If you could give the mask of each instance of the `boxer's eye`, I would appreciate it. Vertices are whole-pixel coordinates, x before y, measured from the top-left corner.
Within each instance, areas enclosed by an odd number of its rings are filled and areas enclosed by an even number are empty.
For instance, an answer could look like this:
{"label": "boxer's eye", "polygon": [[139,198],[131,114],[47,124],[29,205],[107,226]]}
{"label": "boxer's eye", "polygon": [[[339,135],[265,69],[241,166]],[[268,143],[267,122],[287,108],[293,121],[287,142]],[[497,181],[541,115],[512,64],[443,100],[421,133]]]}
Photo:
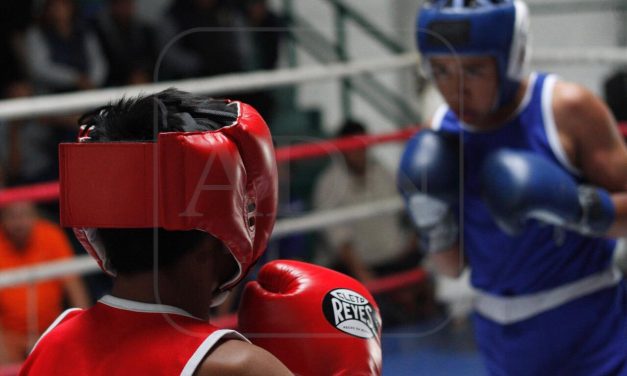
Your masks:
{"label": "boxer's eye", "polygon": [[438,79],[442,79],[446,78],[450,75],[449,71],[445,67],[438,65],[433,65],[432,67],[432,71],[434,78]]}

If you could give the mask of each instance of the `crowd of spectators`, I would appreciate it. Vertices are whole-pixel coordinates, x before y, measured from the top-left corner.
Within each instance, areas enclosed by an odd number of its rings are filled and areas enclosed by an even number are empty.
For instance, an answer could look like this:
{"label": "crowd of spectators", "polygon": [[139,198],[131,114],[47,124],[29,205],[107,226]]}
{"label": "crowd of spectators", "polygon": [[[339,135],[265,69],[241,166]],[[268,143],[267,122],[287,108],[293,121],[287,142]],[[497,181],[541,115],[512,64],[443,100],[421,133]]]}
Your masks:
{"label": "crowd of spectators", "polygon": [[[281,32],[277,29],[281,24],[280,18],[270,10],[266,0],[171,0],[158,24],[147,22],[138,14],[136,0],[59,0],[25,1],[11,0],[0,3],[0,47],[3,53],[0,59],[0,94],[3,99],[137,84],[167,80],[209,76],[262,69],[273,69],[277,63]],[[4,180],[23,183],[56,180],[56,147],[59,142],[72,140],[75,134],[76,118],[72,116],[28,119],[0,127],[0,160],[4,168]],[[273,99],[267,92],[240,94],[237,99],[245,100],[260,110],[265,117],[270,116],[273,110]],[[273,32],[256,32],[261,28],[270,28]]]}
{"label": "crowd of spectators", "polygon": [[[256,33],[257,28],[281,26],[280,18],[269,9],[266,0],[171,0],[159,22],[148,22],[139,14],[137,0],[7,0],[0,3],[0,98],[7,99],[129,85],[274,68],[277,63],[281,31]],[[0,290],[0,364],[19,362],[64,306],[86,307],[108,290],[108,281],[103,276],[86,278],[70,277],[60,280]],[[75,140],[78,115],[40,117],[10,121],[0,120],[0,188],[58,180],[58,143]],[[0,207],[0,271],[67,258],[83,252],[68,230],[58,226],[58,203],[50,203],[36,206],[29,202],[16,202]],[[269,92],[256,92],[230,97],[250,102],[266,117],[271,116],[273,101]]]}

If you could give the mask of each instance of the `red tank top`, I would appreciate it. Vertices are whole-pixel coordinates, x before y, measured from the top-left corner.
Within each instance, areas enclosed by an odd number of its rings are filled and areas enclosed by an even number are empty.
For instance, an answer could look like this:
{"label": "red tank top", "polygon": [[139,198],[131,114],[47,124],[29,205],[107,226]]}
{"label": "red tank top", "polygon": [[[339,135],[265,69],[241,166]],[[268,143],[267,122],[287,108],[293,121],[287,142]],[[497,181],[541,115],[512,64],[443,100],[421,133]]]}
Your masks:
{"label": "red tank top", "polygon": [[87,310],[74,309],[66,311],[58,318],[40,339],[22,367],[19,375],[192,375],[209,351],[220,339],[229,338],[239,339],[247,341],[242,335],[232,330],[221,330],[175,307],[137,302],[105,295],[94,307]]}

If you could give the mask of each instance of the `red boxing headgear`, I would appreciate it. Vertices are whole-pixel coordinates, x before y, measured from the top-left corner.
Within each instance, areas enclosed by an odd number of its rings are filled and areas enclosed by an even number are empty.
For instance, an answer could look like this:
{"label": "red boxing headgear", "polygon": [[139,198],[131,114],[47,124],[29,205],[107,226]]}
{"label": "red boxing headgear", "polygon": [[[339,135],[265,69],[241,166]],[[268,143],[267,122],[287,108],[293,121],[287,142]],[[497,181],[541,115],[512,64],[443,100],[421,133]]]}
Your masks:
{"label": "red boxing headgear", "polygon": [[214,131],[194,132],[165,132],[159,134],[157,142],[73,143],[60,144],[60,187],[61,225],[74,228],[75,234],[85,248],[98,262],[101,268],[110,274],[115,273],[95,235],[94,228],[163,228],[167,230],[201,230],[219,239],[229,250],[239,265],[239,273],[220,287],[222,291],[228,290],[239,282],[264,252],[275,222],[278,190],[276,161],[270,133],[265,122],[255,109],[241,102],[229,102],[238,109],[236,122]]}

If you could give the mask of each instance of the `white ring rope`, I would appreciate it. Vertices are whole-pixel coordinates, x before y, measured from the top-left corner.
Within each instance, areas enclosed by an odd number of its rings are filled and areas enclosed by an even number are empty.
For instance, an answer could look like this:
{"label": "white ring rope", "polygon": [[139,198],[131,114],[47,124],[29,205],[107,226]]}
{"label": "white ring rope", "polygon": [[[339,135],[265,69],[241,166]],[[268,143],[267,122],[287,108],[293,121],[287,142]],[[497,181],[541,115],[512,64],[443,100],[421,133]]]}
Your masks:
{"label": "white ring rope", "polygon": [[627,48],[603,47],[569,47],[567,48],[540,48],[532,50],[532,63],[537,64],[566,64],[570,65],[581,64],[590,64],[623,65],[627,64]]}
{"label": "white ring rope", "polygon": [[127,97],[156,92],[172,87],[194,93],[212,95],[241,92],[317,81],[337,79],[369,72],[378,72],[388,70],[394,70],[415,65],[417,56],[414,52],[390,57],[371,59],[363,59],[347,63],[337,63],[326,65],[309,66],[292,69],[223,75],[209,78],[198,78],[150,84],[50,95],[0,101],[0,118],[7,119],[13,119],[46,115],[56,115],[76,112],[104,105],[116,98]]}
{"label": "white ring rope", "polygon": [[403,209],[403,203],[399,196],[388,199],[361,204],[348,207],[314,212],[310,214],[291,219],[278,220],[276,225],[272,234],[272,238],[281,238],[296,233],[323,229],[335,225],[357,221],[360,219],[381,215],[399,212]]}
{"label": "white ring rope", "polygon": [[[276,224],[271,238],[276,239],[297,233],[322,229],[334,225],[352,222],[365,218],[380,215],[399,212],[404,208],[400,197],[393,197],[388,199],[336,209],[320,211],[294,218],[278,220]],[[100,270],[95,261],[89,255],[73,257],[73,259],[39,264],[35,266],[23,267],[0,272],[0,289],[52,279],[70,275],[81,275],[96,272]]]}
{"label": "white ring rope", "polygon": [[[314,81],[331,80],[358,75],[364,73],[415,67],[419,55],[413,52],[380,58],[359,59],[346,63],[337,63],[271,71],[226,75],[208,78],[199,78],[142,85],[121,87],[7,100],[0,101],[0,118],[8,120],[29,117],[74,113],[104,105],[116,98],[134,96],[144,93],[152,93],[171,87],[194,93],[212,95],[249,91],[310,82]],[[546,48],[533,50],[532,62],[542,64],[601,64],[620,65],[627,64],[627,48]]]}

